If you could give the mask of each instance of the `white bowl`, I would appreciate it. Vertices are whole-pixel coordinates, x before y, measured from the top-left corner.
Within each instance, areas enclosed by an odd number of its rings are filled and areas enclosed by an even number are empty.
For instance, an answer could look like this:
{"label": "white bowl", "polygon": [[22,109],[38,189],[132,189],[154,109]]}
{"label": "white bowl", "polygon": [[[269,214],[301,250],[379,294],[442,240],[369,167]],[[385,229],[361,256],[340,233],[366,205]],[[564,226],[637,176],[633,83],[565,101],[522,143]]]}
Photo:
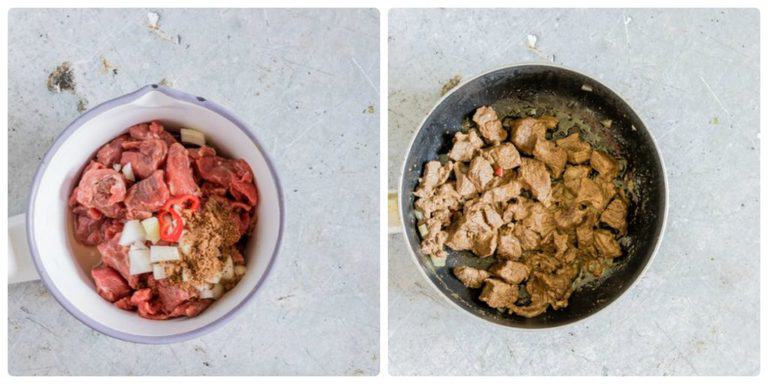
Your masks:
{"label": "white bowl", "polygon": [[[285,218],[284,198],[278,178],[269,156],[265,153],[251,129],[225,109],[205,99],[153,84],[95,107],[82,115],[66,128],[49,149],[37,171],[32,186],[27,214],[27,236],[34,264],[45,285],[66,310],[88,326],[109,336],[128,341],[157,344],[183,341],[202,335],[225,323],[252,297],[267,275],[280,246]],[[256,225],[244,253],[247,263],[247,272],[239,284],[197,317],[158,321],[141,318],[134,312],[121,310],[99,296],[90,275],[90,268],[100,261],[97,248],[80,245],[74,238],[71,215],[66,203],[82,168],[100,147],[135,124],[158,119],[172,129],[181,126],[197,129],[205,133],[208,142],[225,156],[244,159],[252,168],[259,193]]]}

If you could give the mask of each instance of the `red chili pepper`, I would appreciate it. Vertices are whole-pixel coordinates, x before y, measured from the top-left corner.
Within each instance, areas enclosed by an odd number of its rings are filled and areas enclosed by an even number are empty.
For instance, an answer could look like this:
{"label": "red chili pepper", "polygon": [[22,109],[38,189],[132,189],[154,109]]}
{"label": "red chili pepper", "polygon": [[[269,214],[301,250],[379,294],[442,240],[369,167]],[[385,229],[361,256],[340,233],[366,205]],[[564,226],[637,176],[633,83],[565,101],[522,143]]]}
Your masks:
{"label": "red chili pepper", "polygon": [[503,175],[503,170],[500,166],[496,166],[495,168],[494,166],[494,172],[495,176],[500,177]]}
{"label": "red chili pepper", "polygon": [[[193,195],[182,195],[169,199],[162,208],[163,211],[171,211],[174,205],[179,205],[183,209],[190,209],[195,212],[200,206],[200,200],[197,196]],[[186,203],[189,203],[189,207],[185,208]]]}
{"label": "red chili pepper", "polygon": [[[158,217],[160,233],[160,238],[165,241],[176,242],[180,239],[183,228],[183,220],[179,213],[172,209],[169,210],[161,211]],[[170,214],[170,220],[168,217]]]}

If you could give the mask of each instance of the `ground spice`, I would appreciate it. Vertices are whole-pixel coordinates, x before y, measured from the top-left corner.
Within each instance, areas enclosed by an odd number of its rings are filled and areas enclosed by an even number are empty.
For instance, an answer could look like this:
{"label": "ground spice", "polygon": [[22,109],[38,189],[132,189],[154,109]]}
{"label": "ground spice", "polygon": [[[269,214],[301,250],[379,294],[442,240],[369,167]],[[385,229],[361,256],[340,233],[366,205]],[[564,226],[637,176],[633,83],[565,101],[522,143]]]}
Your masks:
{"label": "ground spice", "polygon": [[240,236],[236,220],[228,203],[211,198],[197,211],[184,217],[186,232],[183,236],[182,242],[189,247],[189,252],[183,256],[182,262],[189,272],[188,281],[193,284],[200,284],[222,272],[225,257],[229,254],[229,248],[238,241]]}

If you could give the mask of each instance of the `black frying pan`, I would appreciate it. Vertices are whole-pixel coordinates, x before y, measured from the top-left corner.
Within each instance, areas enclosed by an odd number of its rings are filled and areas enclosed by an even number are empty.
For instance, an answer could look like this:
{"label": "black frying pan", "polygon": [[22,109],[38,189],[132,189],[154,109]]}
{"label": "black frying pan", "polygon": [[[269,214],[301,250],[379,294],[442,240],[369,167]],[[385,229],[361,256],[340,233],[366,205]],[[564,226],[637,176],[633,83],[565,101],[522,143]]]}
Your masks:
{"label": "black frying pan", "polygon": [[[610,89],[591,78],[574,71],[552,65],[517,65],[488,72],[461,85],[443,97],[425,119],[414,137],[405,159],[399,191],[399,209],[404,228],[404,233],[419,266],[429,280],[447,299],[473,315],[497,324],[520,328],[546,328],[568,324],[590,316],[610,304],[629,288],[647,267],[659,244],[666,218],[666,178],[661,158],[653,139],[638,116],[626,102]],[[623,248],[624,256],[615,261],[615,267],[601,279],[585,285],[573,293],[566,308],[558,310],[549,309],[542,315],[529,319],[495,310],[479,300],[479,290],[465,288],[449,270],[456,265],[475,265],[488,262],[474,257],[468,251],[458,252],[447,249],[449,255],[446,267],[434,268],[429,257],[422,254],[413,208],[414,198],[412,191],[416,188],[424,164],[449,151],[454,133],[460,129],[462,122],[482,105],[492,105],[499,115],[548,114],[560,118],[560,135],[575,126],[590,143],[626,161],[625,171],[636,184],[629,209],[627,243]]]}

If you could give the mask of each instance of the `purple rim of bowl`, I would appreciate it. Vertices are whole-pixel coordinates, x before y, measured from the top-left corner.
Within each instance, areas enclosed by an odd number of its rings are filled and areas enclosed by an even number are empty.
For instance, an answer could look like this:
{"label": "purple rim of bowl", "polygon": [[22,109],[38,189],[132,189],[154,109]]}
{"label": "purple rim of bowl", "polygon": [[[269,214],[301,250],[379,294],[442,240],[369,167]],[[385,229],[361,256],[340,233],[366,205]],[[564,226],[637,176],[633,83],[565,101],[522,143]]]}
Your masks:
{"label": "purple rim of bowl", "polygon": [[[281,246],[285,222],[285,200],[280,181],[271,158],[264,150],[260,142],[243,122],[226,109],[206,99],[155,84],[151,84],[123,96],[104,102],[76,118],[56,139],[45,155],[35,174],[28,203],[27,224],[27,238],[34,265],[44,284],[54,297],[70,314],[89,327],[105,335],[125,341],[147,344],[167,344],[185,341],[201,336],[221,327],[234,317],[254,295],[266,279],[270,271]],[[277,242],[266,269],[261,278],[243,300],[232,309],[219,318],[199,328],[187,332],[164,336],[144,336],[121,332],[96,321],[75,307],[55,286],[42,265],[32,229],[34,225],[34,209],[33,202],[37,194],[40,180],[47,168],[52,156],[69,136],[81,126],[96,116],[112,108],[129,103],[154,90],[177,100],[188,102],[201,106],[229,120],[248,136],[264,157],[277,188],[280,220]]]}

